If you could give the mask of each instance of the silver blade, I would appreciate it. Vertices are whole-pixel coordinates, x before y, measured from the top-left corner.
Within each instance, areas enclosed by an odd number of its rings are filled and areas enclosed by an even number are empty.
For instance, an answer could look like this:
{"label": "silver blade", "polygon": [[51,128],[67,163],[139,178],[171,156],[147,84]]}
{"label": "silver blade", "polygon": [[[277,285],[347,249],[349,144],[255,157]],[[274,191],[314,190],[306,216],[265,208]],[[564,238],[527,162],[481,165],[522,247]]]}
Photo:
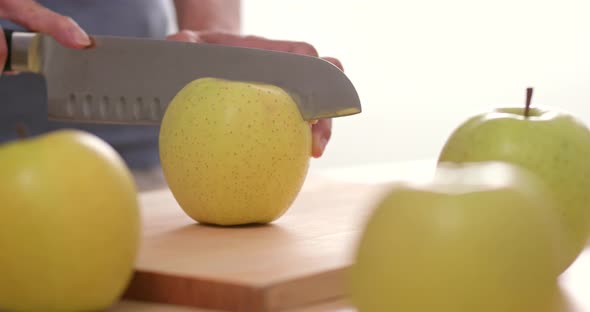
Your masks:
{"label": "silver blade", "polygon": [[39,35],[29,54],[29,65],[45,76],[47,83],[49,119],[102,123],[159,124],[168,104],[178,91],[192,80],[203,77],[214,77],[233,80],[268,83],[282,87],[294,97],[305,120],[344,116],[361,112],[359,97],[354,87],[345,74],[329,62],[313,57],[256,49],[230,47],[218,45],[100,36],[93,37],[95,45],[92,49],[78,50],[64,48],[49,36]]}

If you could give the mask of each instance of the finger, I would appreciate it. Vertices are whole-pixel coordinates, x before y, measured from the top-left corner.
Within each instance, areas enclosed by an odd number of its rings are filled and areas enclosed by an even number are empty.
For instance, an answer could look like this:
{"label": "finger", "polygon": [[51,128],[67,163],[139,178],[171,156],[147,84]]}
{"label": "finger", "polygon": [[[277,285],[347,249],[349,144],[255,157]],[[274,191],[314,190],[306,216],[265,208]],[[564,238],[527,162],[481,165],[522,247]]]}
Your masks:
{"label": "finger", "polygon": [[167,36],[166,39],[169,40],[173,41],[194,42],[199,42],[199,36],[196,32],[188,30],[183,30],[181,31],[176,33],[172,35]]}
{"label": "finger", "polygon": [[205,42],[209,43],[240,47],[255,48],[300,54],[318,57],[318,52],[311,44],[304,42],[277,40],[273,40],[257,36],[242,36],[233,34],[212,32],[210,33],[205,32],[200,34],[200,38]]}
{"label": "finger", "polygon": [[316,158],[321,157],[324,153],[326,147],[331,137],[332,125],[332,119],[322,119],[312,126],[312,156]]}
{"label": "finger", "polygon": [[91,43],[89,36],[84,32],[76,22],[70,18],[59,14],[44,7],[32,0],[5,0],[0,11],[0,16],[8,19],[30,30],[48,34],[64,46],[72,48],[81,48],[89,46]]}
{"label": "finger", "polygon": [[308,43],[304,42],[293,41],[275,40],[267,39],[262,37],[254,36],[249,36],[245,37],[237,38],[237,45],[245,47],[256,48],[292,53],[318,57],[318,53],[315,47]]}
{"label": "finger", "polygon": [[323,57],[321,58],[333,64],[337,67],[342,71],[344,71],[343,67],[341,63],[338,59],[331,57]]}
{"label": "finger", "polygon": [[3,35],[1,35],[3,31],[3,29],[0,25],[0,71],[0,76],[2,73],[3,68],[4,70],[5,63],[7,60],[7,56],[8,50],[7,52],[7,47],[5,39]]}

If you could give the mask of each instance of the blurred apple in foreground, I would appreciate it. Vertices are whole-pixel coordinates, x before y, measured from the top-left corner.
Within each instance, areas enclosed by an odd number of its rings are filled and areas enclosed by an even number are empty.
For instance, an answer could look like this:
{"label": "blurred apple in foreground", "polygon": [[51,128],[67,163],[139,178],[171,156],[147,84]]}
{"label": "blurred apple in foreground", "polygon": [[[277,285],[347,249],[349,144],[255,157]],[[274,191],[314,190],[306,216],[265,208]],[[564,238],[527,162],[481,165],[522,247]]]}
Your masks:
{"label": "blurred apple in foreground", "polygon": [[276,86],[210,78],[201,78],[190,83],[177,94],[167,109],[160,130],[160,154],[164,173],[168,184],[175,198],[184,211],[195,220],[202,223],[230,226],[254,223],[270,223],[286,212],[298,194],[306,176],[311,154],[311,125],[302,118],[297,105],[287,92]]}
{"label": "blurred apple in foreground", "polygon": [[135,186],[128,169],[117,153],[103,141],[93,135],[75,130],[62,130],[37,137],[0,145],[0,311],[102,311],[111,305],[122,295],[132,275],[139,239],[140,220]]}
{"label": "blurred apple in foreground", "polygon": [[551,311],[543,298],[551,298],[556,292],[558,271],[562,256],[563,230],[543,184],[528,171],[506,163],[491,162],[464,166],[440,165],[432,182],[420,184],[398,183],[379,203],[368,220],[358,244],[350,274],[351,299],[361,312],[382,311],[492,312]]}
{"label": "blurred apple in foreground", "polygon": [[572,250],[566,251],[568,255],[562,265],[562,272],[571,265],[584,248],[590,237],[590,131],[584,123],[569,113],[552,107],[530,107],[532,89],[528,88],[526,106],[523,108],[501,108],[471,117],[453,132],[444,146],[439,157],[439,162],[454,162],[459,163],[485,161],[505,161],[528,169],[539,177],[547,186],[547,195],[555,197],[559,218],[565,223],[572,246]]}

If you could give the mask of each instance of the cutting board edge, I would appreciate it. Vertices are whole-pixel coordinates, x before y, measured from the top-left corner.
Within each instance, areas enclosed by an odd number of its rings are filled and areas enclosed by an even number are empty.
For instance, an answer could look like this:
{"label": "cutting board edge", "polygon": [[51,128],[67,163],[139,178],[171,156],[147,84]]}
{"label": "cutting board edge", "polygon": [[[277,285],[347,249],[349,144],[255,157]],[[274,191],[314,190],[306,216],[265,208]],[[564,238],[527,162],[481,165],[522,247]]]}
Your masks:
{"label": "cutting board edge", "polygon": [[[220,309],[228,311],[265,311],[264,296],[264,289],[259,288],[237,283],[229,283],[206,278],[189,277],[178,275],[172,275],[168,273],[160,273],[153,271],[135,271],[131,280],[127,288],[122,297],[123,299],[136,300],[140,301],[208,309]],[[230,302],[225,298],[238,298]],[[195,287],[195,285],[204,285],[207,287]],[[206,283],[197,283],[200,281],[206,281]]]}
{"label": "cutting board edge", "polygon": [[292,279],[287,282],[273,283],[266,286],[263,291],[265,311],[282,311],[288,309],[295,309],[314,304],[342,298],[347,295],[346,280],[346,272],[350,265],[329,270],[318,274],[312,274]]}

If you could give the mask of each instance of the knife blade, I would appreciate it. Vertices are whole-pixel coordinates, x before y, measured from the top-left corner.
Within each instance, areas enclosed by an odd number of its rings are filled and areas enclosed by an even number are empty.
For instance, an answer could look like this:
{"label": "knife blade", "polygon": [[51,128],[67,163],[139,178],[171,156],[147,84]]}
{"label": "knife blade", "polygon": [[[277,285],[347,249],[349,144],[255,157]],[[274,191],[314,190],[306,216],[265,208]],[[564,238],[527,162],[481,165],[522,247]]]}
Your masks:
{"label": "knife blade", "polygon": [[9,32],[5,33],[9,48],[9,59],[4,70],[25,71],[41,74],[45,78],[47,89],[48,118],[52,120],[99,123],[134,124],[159,124],[170,101],[188,83],[201,77],[212,77],[231,80],[272,84],[281,87],[293,97],[299,108],[303,119],[308,120],[346,116],[362,112],[360,100],[354,86],[347,76],[333,64],[316,57],[251,48],[234,47],[203,43],[192,43],[161,40],[107,36],[92,36],[93,46],[86,49],[73,49],[65,48],[51,37],[42,33]]}

